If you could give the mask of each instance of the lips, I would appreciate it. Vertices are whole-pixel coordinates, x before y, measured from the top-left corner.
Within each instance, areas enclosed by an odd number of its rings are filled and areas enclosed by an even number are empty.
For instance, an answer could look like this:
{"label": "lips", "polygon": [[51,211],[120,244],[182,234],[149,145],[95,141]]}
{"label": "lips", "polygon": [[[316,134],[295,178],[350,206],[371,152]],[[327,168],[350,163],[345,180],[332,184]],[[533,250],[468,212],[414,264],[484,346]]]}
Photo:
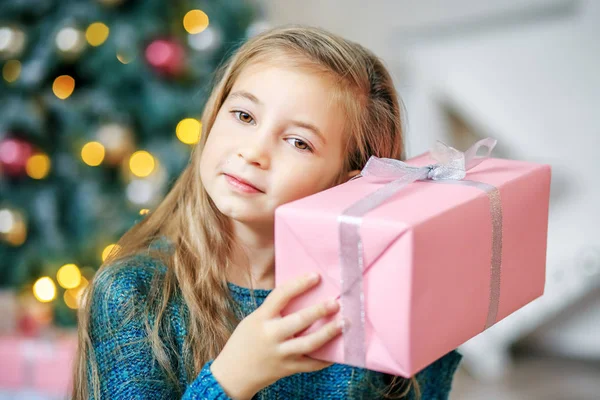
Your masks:
{"label": "lips", "polygon": [[225,173],[224,174],[233,178],[259,191],[264,193],[265,192],[250,181],[233,174]]}

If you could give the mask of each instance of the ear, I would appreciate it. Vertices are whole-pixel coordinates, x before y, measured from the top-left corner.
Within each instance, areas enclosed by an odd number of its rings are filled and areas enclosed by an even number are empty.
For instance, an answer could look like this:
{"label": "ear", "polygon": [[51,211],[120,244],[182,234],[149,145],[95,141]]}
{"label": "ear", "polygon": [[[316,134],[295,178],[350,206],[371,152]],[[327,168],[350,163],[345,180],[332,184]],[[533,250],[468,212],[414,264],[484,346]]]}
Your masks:
{"label": "ear", "polygon": [[352,178],[361,172],[360,170],[353,170],[349,172],[347,178],[348,180]]}

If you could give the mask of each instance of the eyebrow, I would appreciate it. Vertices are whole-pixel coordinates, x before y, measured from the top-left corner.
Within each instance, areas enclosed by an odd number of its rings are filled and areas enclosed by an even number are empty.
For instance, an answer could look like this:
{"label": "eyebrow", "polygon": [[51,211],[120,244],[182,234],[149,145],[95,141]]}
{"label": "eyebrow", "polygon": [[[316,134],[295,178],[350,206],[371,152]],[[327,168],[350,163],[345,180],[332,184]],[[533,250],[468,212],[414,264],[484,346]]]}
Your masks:
{"label": "eyebrow", "polygon": [[[314,125],[306,122],[301,121],[297,121],[293,120],[295,121],[291,121],[291,124],[311,131],[326,145],[326,140],[324,136],[318,128]],[[262,106],[263,104],[256,96],[251,93],[246,91],[241,90],[232,93],[228,96],[232,99],[238,98],[250,100],[252,102],[258,105]]]}

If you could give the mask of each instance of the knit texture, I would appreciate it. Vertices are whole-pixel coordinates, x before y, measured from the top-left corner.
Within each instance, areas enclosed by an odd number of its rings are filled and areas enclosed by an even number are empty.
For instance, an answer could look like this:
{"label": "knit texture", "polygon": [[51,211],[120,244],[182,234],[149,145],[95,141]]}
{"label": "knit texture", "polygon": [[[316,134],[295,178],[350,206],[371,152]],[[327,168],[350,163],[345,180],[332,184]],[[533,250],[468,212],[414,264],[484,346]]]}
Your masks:
{"label": "knit texture", "polygon": [[[154,317],[144,310],[148,301],[151,281],[162,277],[166,271],[165,266],[147,255],[136,255],[97,274],[95,288],[91,298],[90,334],[100,383],[100,399],[230,399],[209,370],[213,360],[208,361],[193,380],[188,381],[183,364],[185,353],[183,344],[187,333],[186,317],[188,310],[181,296],[176,295],[170,303],[161,323],[161,339],[165,344],[165,357],[178,375],[170,380],[160,367],[147,340],[146,322],[153,326]],[[335,364],[320,371],[296,374],[283,378],[258,392],[253,399],[378,399],[368,386],[358,384],[360,380],[367,377],[380,389],[385,387],[380,373],[342,364]],[[420,387],[422,400],[439,400],[448,399],[454,374],[463,356],[454,349],[416,374]],[[229,289],[244,317],[261,305],[271,290],[255,289],[253,298],[249,289],[228,282]],[[415,393],[411,391],[408,399],[412,399]]]}

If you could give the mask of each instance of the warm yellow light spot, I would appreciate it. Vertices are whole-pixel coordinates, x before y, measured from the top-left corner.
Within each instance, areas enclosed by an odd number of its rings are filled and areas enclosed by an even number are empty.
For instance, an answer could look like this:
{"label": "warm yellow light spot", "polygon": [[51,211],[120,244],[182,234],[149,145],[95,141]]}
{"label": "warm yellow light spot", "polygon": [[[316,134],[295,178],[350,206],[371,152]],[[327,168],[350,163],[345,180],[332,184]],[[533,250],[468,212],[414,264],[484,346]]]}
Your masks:
{"label": "warm yellow light spot", "polygon": [[111,244],[107,246],[106,246],[102,253],[102,255],[101,257],[103,262],[106,260],[113,249],[116,249],[116,251],[119,251],[120,248],[121,247],[116,244]]}
{"label": "warm yellow light spot", "polygon": [[63,100],[67,98],[73,93],[75,86],[75,80],[71,76],[67,75],[61,75],[54,80],[52,88],[54,94],[59,98]]}
{"label": "warm yellow light spot", "polygon": [[139,213],[141,215],[146,215],[148,214],[150,210],[148,209],[141,209]]}
{"label": "warm yellow light spot", "polygon": [[83,146],[81,153],[82,160],[88,165],[93,166],[97,166],[101,164],[103,160],[105,155],[105,151],[104,147],[101,143],[97,142],[89,142]]}
{"label": "warm yellow light spot", "polygon": [[176,135],[180,141],[186,144],[192,144],[197,143],[200,137],[202,127],[201,122],[196,119],[192,118],[186,118],[179,122],[176,128]]}
{"label": "warm yellow light spot", "polygon": [[60,286],[66,289],[71,289],[76,287],[80,284],[81,280],[81,274],[79,268],[74,264],[66,264],[59,269],[57,273],[57,279]]}
{"label": "warm yellow light spot", "polygon": [[15,82],[19,78],[21,71],[21,63],[17,60],[8,60],[4,65],[3,70],[2,68],[2,73],[4,80],[10,83]]}
{"label": "warm yellow light spot", "polygon": [[66,305],[71,309],[77,309],[78,307],[78,302],[74,295],[74,293],[70,290],[68,290],[64,292],[63,298]]}
{"label": "warm yellow light spot", "polygon": [[183,24],[186,31],[191,34],[195,34],[199,33],[203,31],[208,27],[209,23],[209,18],[207,14],[200,10],[192,10],[187,12],[183,20]]}
{"label": "warm yellow light spot", "polygon": [[66,290],[63,297],[65,302],[68,307],[72,309],[76,309],[80,307],[81,303],[81,299],[84,291],[89,284],[88,280],[83,277],[82,276],[80,285],[75,288],[70,289]]}
{"label": "warm yellow light spot", "polygon": [[86,31],[86,39],[91,46],[99,46],[105,42],[109,35],[109,28],[104,23],[100,22],[96,22],[89,25]]}
{"label": "warm yellow light spot", "polygon": [[37,300],[41,302],[50,302],[55,298],[56,294],[56,287],[53,280],[49,277],[42,277],[37,280],[33,286],[33,293]]}
{"label": "warm yellow light spot", "polygon": [[139,177],[146,177],[151,174],[155,167],[155,159],[151,154],[146,151],[141,150],[134,153],[130,158],[129,162],[129,166],[133,174]]}
{"label": "warm yellow light spot", "polygon": [[41,179],[45,178],[48,174],[50,169],[50,158],[45,154],[35,154],[29,158],[26,164],[26,171],[29,176],[34,179]]}
{"label": "warm yellow light spot", "polygon": [[15,247],[21,246],[26,240],[27,236],[27,227],[26,222],[20,213],[13,212],[7,209],[2,209],[0,212],[0,237],[8,244]]}

